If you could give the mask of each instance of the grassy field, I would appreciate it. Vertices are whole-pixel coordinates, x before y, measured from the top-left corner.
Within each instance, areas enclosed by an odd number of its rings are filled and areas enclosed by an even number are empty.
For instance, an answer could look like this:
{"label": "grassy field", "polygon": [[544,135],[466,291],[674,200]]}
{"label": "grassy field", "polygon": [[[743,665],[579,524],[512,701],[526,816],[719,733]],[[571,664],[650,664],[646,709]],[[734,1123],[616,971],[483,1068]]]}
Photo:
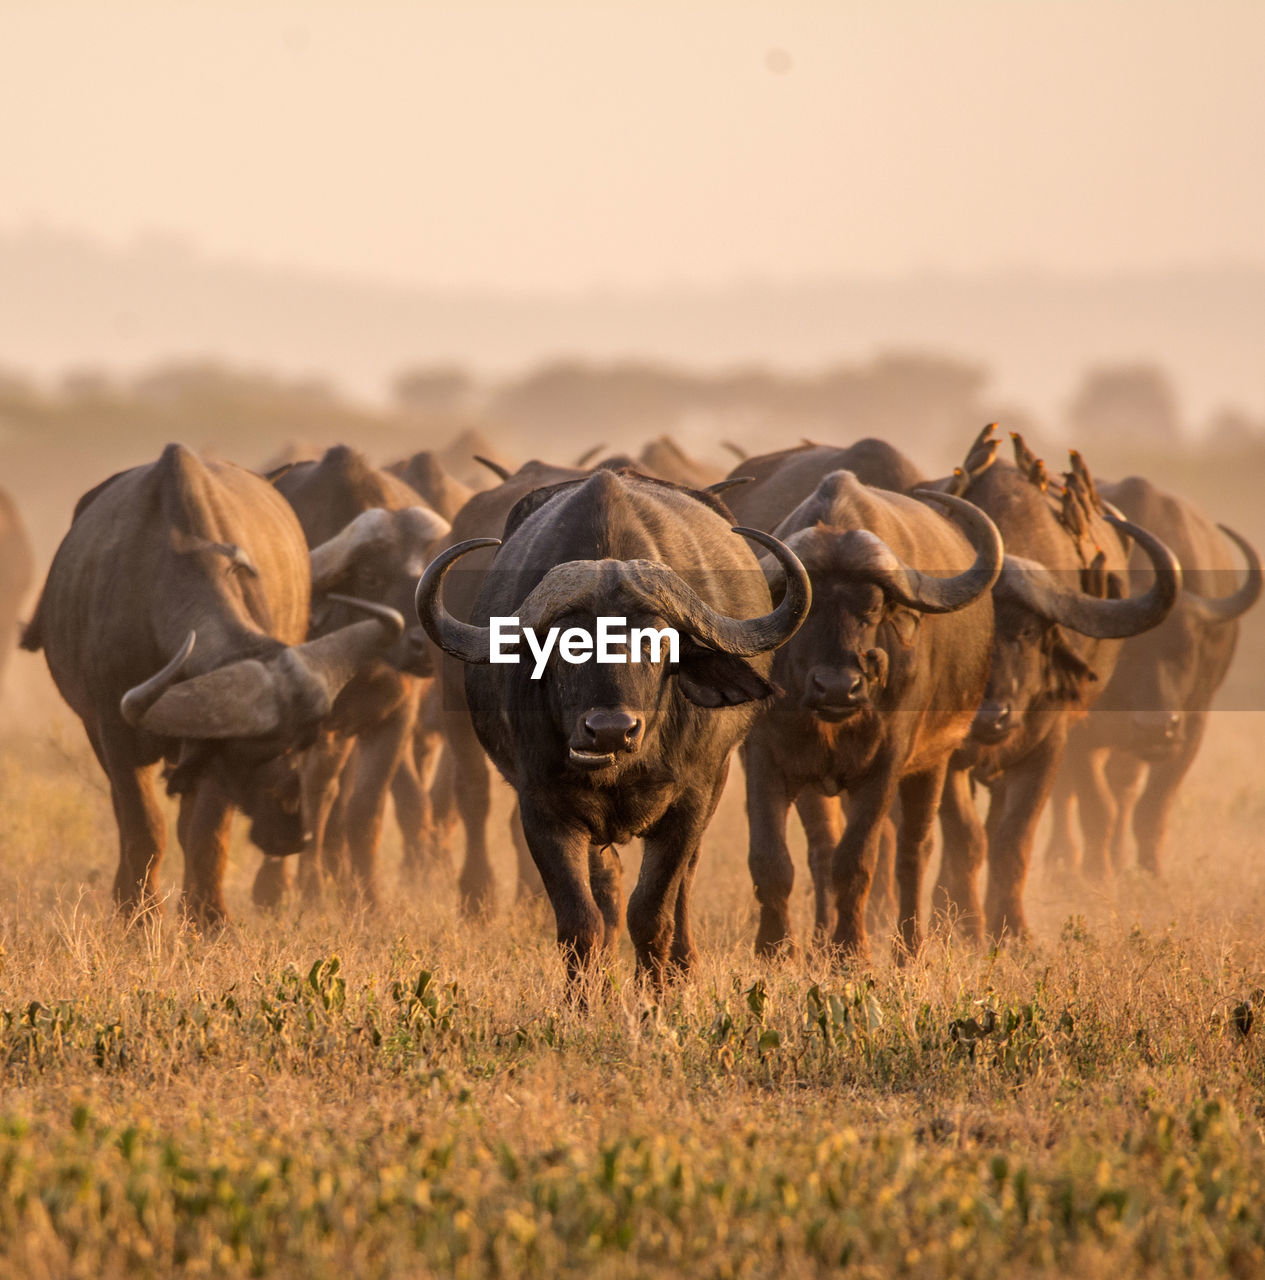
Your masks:
{"label": "grassy field", "polygon": [[[753,927],[740,798],[732,787],[708,839],[696,890],[702,967],[656,1007],[636,991],[626,942],[605,995],[585,1014],[566,1003],[547,910],[509,907],[512,857],[505,839],[501,912],[483,925],[460,922],[451,883],[402,889],[376,918],[330,908],[263,917],[248,906],[257,855],[239,842],[229,888],[238,923],[214,939],[183,931],[173,909],[164,924],[123,931],[109,908],[115,841],[107,793],[76,726],[46,687],[36,658],[13,665],[0,763],[0,1273],[33,1277],[193,1274],[295,1276],[418,1275],[748,1276],[825,1274],[846,1264],[856,1276],[1205,1276],[1265,1274],[1264,1008],[1246,1034],[1234,1009],[1265,981],[1265,879],[1258,855],[1265,800],[1256,770],[1265,716],[1227,712],[1217,721],[1179,808],[1168,877],[1158,886],[1127,873],[1108,891],[1035,877],[1032,945],[976,955],[940,936],[904,971],[881,954],[872,972],[834,972],[815,962],[763,968],[751,956]],[[382,874],[394,884],[398,849],[389,837]],[[174,891],[181,857],[173,849],[166,874]],[[800,923],[810,905],[801,870]]]}

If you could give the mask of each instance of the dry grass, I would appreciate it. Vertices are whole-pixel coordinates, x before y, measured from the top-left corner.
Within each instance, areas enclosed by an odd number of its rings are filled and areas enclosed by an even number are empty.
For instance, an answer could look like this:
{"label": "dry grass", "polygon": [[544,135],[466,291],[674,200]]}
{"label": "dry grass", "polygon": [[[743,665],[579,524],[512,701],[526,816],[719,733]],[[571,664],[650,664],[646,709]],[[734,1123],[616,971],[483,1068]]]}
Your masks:
{"label": "dry grass", "polygon": [[[330,909],[263,918],[246,906],[257,854],[237,848],[229,893],[240,922],[217,938],[198,937],[169,922],[123,931],[108,907],[114,835],[107,797],[72,725],[41,686],[14,690],[32,732],[8,734],[0,754],[0,1272],[39,1276],[195,1273],[293,1275],[765,1275],[826,1273],[846,1260],[858,1275],[1262,1275],[1265,1265],[1262,1033],[1235,1029],[1233,1007],[1265,979],[1265,878],[1256,855],[1265,802],[1255,771],[1260,715],[1222,716],[1180,806],[1169,879],[1159,887],[1127,875],[1109,891],[1034,883],[1035,943],[994,955],[972,955],[940,937],[904,972],[882,959],[871,973],[834,973],[812,963],[764,969],[751,956],[750,894],[739,800],[731,791],[710,834],[697,888],[701,971],[656,1008],[634,990],[627,947],[590,1013],[566,1004],[546,911],[508,910],[481,926],[460,923],[449,884],[399,894],[376,919]],[[995,1009],[998,1028],[972,1048],[950,1025]],[[395,881],[393,844],[383,874]]]}

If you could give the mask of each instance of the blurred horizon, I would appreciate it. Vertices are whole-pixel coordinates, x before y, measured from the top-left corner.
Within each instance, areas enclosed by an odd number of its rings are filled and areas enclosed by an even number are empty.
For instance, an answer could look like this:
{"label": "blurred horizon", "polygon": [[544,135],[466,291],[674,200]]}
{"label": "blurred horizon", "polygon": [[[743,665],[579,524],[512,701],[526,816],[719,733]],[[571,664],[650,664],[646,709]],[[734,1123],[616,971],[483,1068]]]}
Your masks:
{"label": "blurred horizon", "polygon": [[[713,285],[571,291],[551,294],[418,286],[211,255],[183,236],[148,234],[115,243],[39,222],[0,238],[0,372],[49,384],[93,373],[125,381],[166,365],[204,363],[322,382],[345,399],[378,407],[390,403],[394,381],[416,367],[454,365],[492,383],[556,363],[651,363],[704,375],[756,370],[795,376],[897,354],[951,360],[980,367],[987,383],[987,413],[1018,409],[1055,425],[1087,372],[1106,366],[1153,366],[1170,381],[1178,432],[1197,439],[1210,421],[1231,411],[1265,420],[1265,368],[1258,357],[1265,326],[1265,265],[1065,273],[1036,268],[843,274],[796,282],[751,278]],[[838,424],[845,433],[864,424]]]}
{"label": "blurred horizon", "polygon": [[37,7],[0,3],[0,369],[47,381],[91,371],[131,378],[170,362],[206,361],[325,381],[363,404],[385,405],[395,379],[412,367],[451,363],[496,380],[554,361],[646,361],[703,372],[751,367],[793,373],[914,352],[983,366],[989,403],[1057,422],[1087,370],[1103,365],[1155,365],[1169,381],[1180,428],[1194,436],[1230,409],[1264,418],[1265,167],[1255,163],[1265,119],[1265,6],[1248,0],[1076,0],[1040,5],[997,0],[714,3],[368,3],[51,0]]}

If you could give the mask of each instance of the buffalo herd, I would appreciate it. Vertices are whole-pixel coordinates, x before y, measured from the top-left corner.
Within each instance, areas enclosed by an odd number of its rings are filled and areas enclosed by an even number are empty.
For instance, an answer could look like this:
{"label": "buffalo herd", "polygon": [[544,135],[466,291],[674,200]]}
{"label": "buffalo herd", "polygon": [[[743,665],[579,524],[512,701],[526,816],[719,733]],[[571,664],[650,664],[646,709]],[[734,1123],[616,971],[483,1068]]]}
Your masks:
{"label": "buffalo herd", "polygon": [[[379,903],[378,849],[390,796],[404,851],[403,873],[421,887],[448,871],[448,841],[464,830],[459,898],[470,914],[492,908],[489,761],[514,790],[520,893],[547,892],[568,976],[595,973],[627,920],[640,977],[656,988],[693,964],[690,898],[701,844],[737,752],[745,779],[758,954],[794,954],[789,810],[803,823],[814,899],[813,942],[844,962],[868,959],[871,931],[891,932],[899,959],[917,952],[924,936],[924,884],[938,818],[942,848],[932,910],[973,942],[1024,935],[1024,895],[1040,818],[1051,800],[1050,864],[1100,877],[1123,862],[1132,840],[1140,867],[1158,873],[1168,816],[1234,652],[1240,617],[1262,593],[1261,560],[1242,537],[1142,478],[1097,483],[1079,454],[1056,476],[1014,434],[1012,463],[989,426],[950,476],[928,477],[886,442],[802,446],[741,460],[724,478],[664,438],[633,457],[591,451],[573,465],[484,463],[494,487],[476,490],[428,450],[382,470],[345,445],[261,474],[169,445],[157,460],[110,477],[80,499],[20,643],[43,653],[58,690],[81,720],[109,784],[120,844],[114,896],[126,915],[161,909],[157,878],[166,840],[156,781],[177,798],[186,912],[205,927],[227,919],[222,886],[233,810],[241,809],[263,858],[253,891],[260,907],[336,891],[370,907]],[[618,845],[644,840],[639,876],[625,907]],[[26,587],[0,582],[0,612]],[[4,505],[0,531],[12,541],[16,516]]]}

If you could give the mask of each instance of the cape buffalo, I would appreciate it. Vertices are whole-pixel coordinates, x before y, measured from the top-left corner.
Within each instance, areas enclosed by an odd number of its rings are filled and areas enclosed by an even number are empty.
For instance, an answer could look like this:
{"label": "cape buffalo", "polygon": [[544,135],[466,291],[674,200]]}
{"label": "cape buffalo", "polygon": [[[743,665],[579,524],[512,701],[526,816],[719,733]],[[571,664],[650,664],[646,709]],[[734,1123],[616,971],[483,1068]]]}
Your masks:
{"label": "cape buffalo", "polygon": [[[1157,627],[1173,606],[1181,586],[1181,569],[1173,553],[1151,534],[1103,509],[1079,453],[1061,484],[1048,478],[1043,463],[1014,435],[1017,465],[999,460],[963,472],[962,494],[992,517],[1007,544],[1006,563],[994,589],[995,635],[988,685],[960,760],[972,773],[955,768],[942,802],[943,857],[936,897],[939,906],[955,912],[967,936],[980,939],[984,922],[993,938],[1026,932],[1023,897],[1036,828],[1062,759],[1070,725],[1092,705],[1114,670],[1122,639]],[[1139,596],[1127,596],[1128,553],[1121,533],[1135,540],[1156,573],[1152,584]],[[986,835],[974,806],[972,778],[991,790]],[[989,868],[986,905],[981,912],[977,881],[986,852]]]}
{"label": "cape buffalo", "polygon": [[[1193,504],[1135,476],[1098,487],[1103,497],[1130,519],[1160,536],[1177,555],[1183,567],[1183,590],[1170,615],[1157,628],[1125,641],[1118,665],[1090,716],[1073,730],[1068,754],[1056,784],[1051,854],[1074,868],[1082,865],[1071,809],[1075,802],[1083,835],[1083,868],[1098,877],[1120,862],[1132,827],[1140,867],[1156,874],[1175,794],[1192,764],[1204,735],[1211,701],[1224,680],[1237,643],[1240,616],[1257,602],[1263,589],[1261,563],[1255,549],[1226,526],[1216,526]],[[1135,579],[1147,580],[1149,565],[1139,551],[1135,550],[1129,568]],[[1248,562],[1247,580],[1236,586],[1233,544]]]}
{"label": "cape buffalo", "polygon": [[456,514],[475,491],[447,473],[436,454],[430,450],[422,450],[408,458],[387,466],[385,470],[401,479],[420,495],[428,506],[450,524]]}
{"label": "cape buffalo", "polygon": [[[728,512],[718,500],[629,472],[596,471],[591,476],[530,494],[511,512],[494,565],[486,575],[468,622],[459,622],[439,603],[442,578],[456,559],[495,540],[481,539],[449,548],[435,559],[418,586],[417,612],[436,644],[466,664],[466,694],[477,738],[518,794],[524,831],[556,914],[558,939],[573,977],[616,941],[621,903],[621,867],[612,846],[644,835],[646,852],[627,915],[640,973],[661,984],[669,963],[687,970],[694,956],[688,902],[701,836],[719,800],[731,751],[746,733],[758,702],[773,692],[767,678],[772,651],[788,639],[806,616],[811,596],[806,573],[792,552],[766,533],[731,528]],[[680,644],[676,657],[633,649],[621,663],[550,661],[538,680],[530,663],[492,662],[490,619],[514,616],[537,632],[564,624],[593,639],[604,617],[625,619],[627,627],[674,628]],[[741,533],[767,547],[782,566],[786,591],[775,609],[759,561],[734,534]]]}
{"label": "cape buffalo", "polygon": [[866,437],[849,446],[830,446],[810,443],[742,460],[730,473],[730,478],[750,477],[752,482],[725,499],[737,518],[757,528],[771,531],[814,491],[824,476],[836,471],[851,471],[864,484],[885,490],[906,493],[924,482],[916,465],[887,442]]}
{"label": "cape buffalo", "polygon": [[[466,703],[464,673],[459,663],[441,658],[441,675],[425,698],[419,719],[423,731],[444,736],[444,749],[433,797],[433,817],[438,828],[450,817],[450,803],[454,805],[465,832],[465,859],[458,879],[463,910],[472,913],[487,911],[495,897],[495,884],[487,847],[487,823],[491,802],[488,763],[473,728]],[[591,474],[591,470],[581,465],[565,467],[532,460],[507,476],[499,486],[476,493],[455,517],[451,531],[438,550],[477,538],[499,538],[511,509],[526,495],[545,487]],[[476,550],[462,558],[461,566],[449,575],[446,587],[447,599],[458,616],[470,613],[493,555],[487,550]],[[516,810],[510,826],[517,856],[519,896],[531,896],[543,887],[530,855]],[[637,463],[625,455],[610,455],[596,465],[601,470],[637,469]],[[720,489],[727,482],[719,481],[713,488]],[[602,445],[587,454],[601,453]]]}
{"label": "cape buffalo", "polygon": [[[413,626],[378,661],[364,666],[343,690],[305,763],[313,846],[300,859],[304,892],[318,892],[323,871],[340,877],[348,860],[359,895],[368,902],[376,901],[376,863],[388,789],[394,793],[408,871],[419,871],[429,862],[430,818],[428,798],[416,771],[412,746],[423,677],[432,674],[431,649],[419,627]],[[412,611],[412,595],[434,543],[448,532],[449,524],[423,503],[418,494],[400,479],[374,467],[355,450],[335,445],[317,461],[297,462],[273,482],[294,508],[311,551],[312,635],[325,635],[345,624],[347,605],[339,603],[340,594]],[[255,900],[273,906],[292,878],[289,863],[265,862],[255,883]]]}
{"label": "cape buffalo", "polygon": [[[865,908],[888,812],[899,791],[902,812],[896,855],[902,941],[909,952],[921,944],[919,901],[930,836],[950,758],[968,733],[987,678],[992,629],[991,587],[1002,566],[1003,550],[998,532],[984,513],[957,498],[931,492],[910,497],[867,487],[850,471],[835,471],[774,530],[802,561],[812,581],[813,605],[805,626],[776,654],[771,674],[780,694],[757,720],[745,748],[751,872],[760,909],[756,953],[765,955],[792,943],[789,904],[794,872],[786,840],[788,808],[804,791],[831,797],[848,791],[852,803],[843,836],[825,808],[804,809],[820,936],[825,937],[834,914],[833,944],[844,954],[868,956]],[[958,529],[929,503],[943,505],[962,526]]]}
{"label": "cape buffalo", "polygon": [[209,922],[227,918],[221,890],[232,809],[239,806],[252,820],[251,838],[263,852],[281,856],[299,851],[305,843],[298,754],[313,741],[339,693],[361,668],[399,640],[403,620],[392,610],[368,606],[377,616],[304,643],[309,614],[308,552],[294,512],[265,480],[231,463],[200,459],[174,443],[155,462],[117,474],[83,496],[56,555],[23,646],[43,650],[55,683],[81,720],[109,782],[119,832],[120,858],[114,889],[119,905],[129,911],[153,905],[166,830],[154,796],[154,765],[166,758],[168,793],[180,795],[178,834],[185,856],[185,901],[192,915]]}
{"label": "cape buffalo", "polygon": [[13,647],[17,640],[19,610],[32,582],[34,571],[33,556],[29,539],[17,507],[8,493],[0,489],[0,680],[1,684]]}
{"label": "cape buffalo", "polygon": [[[835,471],[851,471],[864,484],[883,490],[906,492],[923,484],[918,467],[893,446],[875,438],[864,438],[847,447],[807,443],[767,454],[746,458],[730,473],[729,480],[735,483],[745,478],[751,482],[726,496],[728,507],[742,523],[771,533],[801,503],[812,495],[823,477]],[[801,790],[794,804],[812,849],[827,860],[841,837],[847,797],[827,796],[811,786]],[[896,908],[894,881],[895,829],[890,819],[883,824],[879,855],[869,899],[871,921],[890,918]],[[819,902],[819,914],[826,908]]]}

